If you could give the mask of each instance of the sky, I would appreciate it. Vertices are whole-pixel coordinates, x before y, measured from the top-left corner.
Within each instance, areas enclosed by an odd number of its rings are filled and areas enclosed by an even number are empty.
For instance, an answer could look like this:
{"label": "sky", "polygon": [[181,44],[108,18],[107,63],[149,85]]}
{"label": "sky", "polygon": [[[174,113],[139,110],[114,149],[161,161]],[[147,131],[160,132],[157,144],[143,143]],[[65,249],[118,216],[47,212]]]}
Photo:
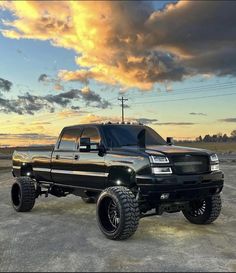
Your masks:
{"label": "sky", "polygon": [[122,96],[128,99],[125,110],[125,120],[132,122],[141,122],[153,128],[163,137],[172,136],[176,139],[193,139],[200,135],[223,133],[230,134],[236,127],[236,27],[236,2],[230,1],[113,1],[77,1],[18,1],[12,2],[0,1],[0,146],[4,146],[49,144],[53,143],[63,127],[76,124],[95,122],[117,122],[121,120],[121,108],[118,99]]}

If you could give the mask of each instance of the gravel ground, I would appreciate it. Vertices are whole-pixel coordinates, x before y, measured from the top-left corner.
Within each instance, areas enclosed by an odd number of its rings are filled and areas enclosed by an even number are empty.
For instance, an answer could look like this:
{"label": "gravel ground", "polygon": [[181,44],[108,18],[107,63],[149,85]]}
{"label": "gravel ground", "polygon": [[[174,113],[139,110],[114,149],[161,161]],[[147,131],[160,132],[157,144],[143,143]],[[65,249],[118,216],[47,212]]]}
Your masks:
{"label": "gravel ground", "polygon": [[150,217],[141,220],[138,230],[132,238],[126,241],[118,242],[108,240],[102,235],[97,226],[95,216],[95,205],[83,203],[80,198],[72,196],[61,198],[52,197],[46,198],[42,197],[38,199],[34,209],[28,213],[17,213],[12,209],[9,196],[10,189],[13,179],[8,169],[0,169],[0,271],[104,271],[219,271],[236,271],[236,168],[235,163],[221,163],[222,168],[225,173],[225,186],[222,196],[224,201],[222,213],[215,223],[207,226],[198,226],[188,223],[181,213]]}

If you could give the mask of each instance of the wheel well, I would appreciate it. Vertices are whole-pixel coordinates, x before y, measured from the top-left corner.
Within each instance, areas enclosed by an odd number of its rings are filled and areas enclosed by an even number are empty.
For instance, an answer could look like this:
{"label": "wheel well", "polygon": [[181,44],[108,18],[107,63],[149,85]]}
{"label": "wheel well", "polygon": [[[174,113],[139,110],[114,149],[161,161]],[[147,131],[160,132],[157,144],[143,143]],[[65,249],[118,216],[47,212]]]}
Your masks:
{"label": "wheel well", "polygon": [[130,188],[136,186],[136,174],[134,170],[132,168],[128,167],[122,167],[118,166],[116,167],[112,167],[109,169],[108,182],[108,186],[124,186]]}

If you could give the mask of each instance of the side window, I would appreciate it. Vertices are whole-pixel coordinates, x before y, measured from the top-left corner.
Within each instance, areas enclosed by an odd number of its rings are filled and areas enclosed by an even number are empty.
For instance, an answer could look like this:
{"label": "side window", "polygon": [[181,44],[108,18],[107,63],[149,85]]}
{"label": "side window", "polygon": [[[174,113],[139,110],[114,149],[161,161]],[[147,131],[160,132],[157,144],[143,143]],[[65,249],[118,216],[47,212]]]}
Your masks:
{"label": "side window", "polygon": [[84,129],[82,135],[81,134],[80,145],[80,151],[84,151],[84,152],[92,150],[97,150],[98,147],[97,146],[100,142],[101,139],[99,133],[97,129],[93,127],[89,127]]}
{"label": "side window", "polygon": [[74,150],[75,148],[75,146],[76,140],[78,136],[78,132],[75,130],[65,130],[63,133],[58,149],[63,150]]}

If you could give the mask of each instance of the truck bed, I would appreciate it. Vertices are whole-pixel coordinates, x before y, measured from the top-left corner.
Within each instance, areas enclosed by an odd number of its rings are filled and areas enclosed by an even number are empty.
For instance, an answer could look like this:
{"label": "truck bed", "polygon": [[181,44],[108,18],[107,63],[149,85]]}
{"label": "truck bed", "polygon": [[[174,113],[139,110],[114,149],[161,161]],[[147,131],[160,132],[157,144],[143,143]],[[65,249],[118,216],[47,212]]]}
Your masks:
{"label": "truck bed", "polygon": [[44,150],[27,150],[29,151],[24,150],[20,150],[14,151],[12,158],[12,162],[13,174],[16,176],[22,175],[22,171],[24,172],[33,171],[32,168],[37,167],[47,168],[51,168],[51,157],[53,150],[46,149]]}

